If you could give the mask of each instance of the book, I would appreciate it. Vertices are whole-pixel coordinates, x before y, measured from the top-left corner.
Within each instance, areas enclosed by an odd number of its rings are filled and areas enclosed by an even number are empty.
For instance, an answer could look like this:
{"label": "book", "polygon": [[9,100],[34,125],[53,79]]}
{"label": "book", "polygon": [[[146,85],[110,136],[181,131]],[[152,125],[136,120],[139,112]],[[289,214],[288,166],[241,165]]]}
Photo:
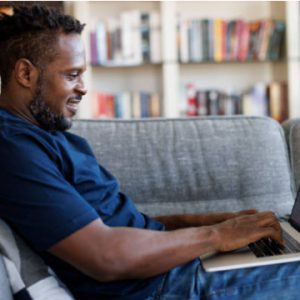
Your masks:
{"label": "book", "polygon": [[249,40],[250,36],[249,23],[247,22],[241,21],[241,30],[240,34],[241,34],[240,38],[240,42],[238,54],[238,60],[240,61],[244,61],[246,60],[248,56],[249,46]]}
{"label": "book", "polygon": [[230,20],[232,21],[229,21],[227,26],[226,41],[226,60],[228,61],[232,60],[233,54],[232,55],[233,51],[235,42],[235,27],[236,21],[234,20]]}
{"label": "book", "polygon": [[227,94],[223,94],[223,100],[224,114],[227,115],[232,115],[237,114],[237,112],[235,100],[232,94],[230,93],[225,93]]}
{"label": "book", "polygon": [[226,56],[227,40],[227,30],[228,22],[224,20],[221,20],[221,30],[222,28],[221,37],[221,49],[222,61],[225,61],[227,57]]}
{"label": "book", "polygon": [[226,112],[227,106],[227,101],[226,103],[227,98],[225,94],[226,93],[224,93],[220,91],[218,93],[218,115],[223,115],[227,114],[227,110]]}
{"label": "book", "polygon": [[213,61],[214,59],[214,21],[211,19],[209,19],[208,22],[208,55],[209,53],[208,59],[209,61]]}
{"label": "book", "polygon": [[207,96],[206,92],[202,90],[198,90],[196,93],[197,103],[197,115],[202,116],[204,116],[208,114],[208,105]]}
{"label": "book", "polygon": [[97,47],[96,32],[90,32],[90,51],[91,64],[93,65],[97,65],[98,63],[98,51]]}
{"label": "book", "polygon": [[153,63],[158,63],[162,61],[161,44],[161,28],[160,15],[158,12],[154,11],[155,12],[150,12],[150,16],[149,20],[150,26],[150,61]]}
{"label": "book", "polygon": [[122,57],[124,62],[130,64],[133,59],[134,55],[134,51],[132,42],[133,38],[132,33],[131,16],[131,12],[129,11],[123,11],[120,15],[121,36],[122,53]]}
{"label": "book", "polygon": [[99,115],[99,105],[98,96],[98,92],[93,92],[93,95],[91,105],[91,117],[93,118],[97,118]]}
{"label": "book", "polygon": [[268,57],[268,51],[270,38],[269,38],[271,35],[273,30],[274,24],[272,20],[263,20],[262,23],[261,29],[259,42],[258,57],[259,60],[266,60]]}
{"label": "book", "polygon": [[239,20],[236,20],[234,24],[234,31],[232,37],[231,57],[231,60],[235,61],[238,60],[238,56],[240,51],[242,35],[243,20]]}
{"label": "book", "polygon": [[219,92],[216,90],[208,90],[206,93],[207,100],[208,104],[208,114],[211,115],[218,115],[219,113]]}
{"label": "book", "polygon": [[239,92],[235,91],[228,94],[230,95],[228,96],[233,107],[233,110],[231,114],[242,114],[242,94]]}
{"label": "book", "polygon": [[99,21],[96,26],[96,42],[97,48],[96,46],[97,56],[97,63],[104,66],[107,61],[107,50],[106,45],[107,47],[106,38],[106,32],[105,23],[101,21]]}
{"label": "book", "polygon": [[115,99],[114,95],[110,94],[106,94],[106,117],[110,118],[114,118],[116,114],[115,111]]}
{"label": "book", "polygon": [[122,118],[127,119],[131,118],[132,116],[132,98],[129,92],[124,92],[120,93],[121,98],[122,112]]}
{"label": "book", "polygon": [[190,61],[195,62],[199,62],[203,59],[202,46],[202,32],[201,34],[202,29],[201,25],[201,21],[197,19],[192,19],[190,25]]}
{"label": "book", "polygon": [[141,44],[142,58],[143,62],[145,62],[149,63],[150,61],[150,17],[148,12],[141,12],[140,17],[140,28],[141,40]]}
{"label": "book", "polygon": [[213,34],[214,46],[214,53],[213,58],[214,56],[214,61],[218,62],[222,61],[222,20],[219,18],[214,20],[214,24],[213,26],[214,30]]}
{"label": "book", "polygon": [[141,108],[140,93],[138,92],[133,92],[132,97],[132,117],[135,118],[140,118],[141,116]]}
{"label": "book", "polygon": [[268,108],[267,91],[267,87],[265,83],[261,83],[259,82],[254,85],[251,90],[252,104],[252,114],[258,116],[267,116],[268,114]]}
{"label": "book", "polygon": [[285,23],[282,21],[279,20],[274,22],[274,28],[272,33],[270,37],[269,43],[268,54],[268,58],[272,60],[277,60],[281,57],[281,53],[282,51],[284,38],[285,28]]}
{"label": "book", "polygon": [[140,11],[136,10],[132,10],[134,11],[131,11],[131,17],[130,15],[131,21],[132,43],[133,51],[133,58],[131,62],[132,64],[137,65],[141,64],[143,62],[142,47],[142,42],[140,28],[141,24],[141,20]]}
{"label": "book", "polygon": [[248,92],[247,92],[242,95],[242,111],[243,115],[250,116],[254,114],[253,109],[252,97],[250,93]]}
{"label": "book", "polygon": [[188,20],[188,25],[187,29],[188,37],[187,43],[188,41],[188,53],[189,61],[192,61],[193,53],[193,46],[194,48],[193,43],[194,45],[193,36],[193,31],[192,20]]}
{"label": "book", "polygon": [[140,92],[140,108],[141,112],[140,113],[140,117],[145,118],[149,117],[150,115],[150,97],[149,93],[144,92]]}
{"label": "book", "polygon": [[202,31],[201,29],[202,37],[202,44],[203,50],[202,48],[203,55],[203,59],[204,61],[208,61],[210,57],[209,54],[209,27],[208,29],[209,24],[209,20],[208,19],[204,19],[201,21]]}
{"label": "book", "polygon": [[179,40],[180,48],[179,50],[180,56],[179,58],[181,62],[185,63],[189,61],[189,45],[188,38],[189,40],[188,31],[189,21],[185,19],[180,19],[179,32]]}
{"label": "book", "polygon": [[158,93],[152,93],[150,96],[150,116],[153,117],[160,117],[161,115],[161,106],[160,99]]}
{"label": "book", "polygon": [[268,88],[269,110],[269,115],[273,118],[279,122],[283,122],[284,120],[288,119],[288,110],[287,91],[286,84],[281,82],[274,81],[269,84]]}
{"label": "book", "polygon": [[196,89],[194,85],[190,83],[186,85],[187,93],[187,104],[188,102],[187,109],[187,115],[190,116],[197,116],[198,112],[197,103],[196,93]]}
{"label": "book", "polygon": [[261,23],[260,21],[253,21],[249,23],[249,46],[247,58],[249,60],[254,60],[258,59],[258,47],[259,35]]}
{"label": "book", "polygon": [[98,93],[97,99],[98,101],[98,110],[97,117],[107,117],[107,104],[106,97],[105,93]]}

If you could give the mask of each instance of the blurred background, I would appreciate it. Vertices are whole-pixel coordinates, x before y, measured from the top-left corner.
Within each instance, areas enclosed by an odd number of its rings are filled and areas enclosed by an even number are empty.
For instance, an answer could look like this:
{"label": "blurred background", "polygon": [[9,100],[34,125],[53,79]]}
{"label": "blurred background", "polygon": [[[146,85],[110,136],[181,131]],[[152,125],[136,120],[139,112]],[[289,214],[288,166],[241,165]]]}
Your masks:
{"label": "blurred background", "polygon": [[[58,8],[87,24],[83,34],[86,49],[88,68],[84,78],[89,91],[81,105],[79,118],[123,118],[174,117],[213,115],[267,115],[281,122],[288,118],[300,117],[300,3],[296,1],[114,1],[21,1],[16,3],[28,5],[39,2]],[[0,10],[9,11],[13,1],[0,1]]]}

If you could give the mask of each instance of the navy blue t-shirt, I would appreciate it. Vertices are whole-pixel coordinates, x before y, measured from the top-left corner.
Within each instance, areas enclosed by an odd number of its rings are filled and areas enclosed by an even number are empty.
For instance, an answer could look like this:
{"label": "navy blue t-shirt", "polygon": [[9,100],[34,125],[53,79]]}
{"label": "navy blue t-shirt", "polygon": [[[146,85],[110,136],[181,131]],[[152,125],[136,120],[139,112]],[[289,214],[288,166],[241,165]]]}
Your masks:
{"label": "navy blue t-shirt", "polygon": [[130,198],[119,192],[119,187],[115,178],[107,171],[99,165],[90,147],[83,138],[67,132],[48,132],[10,113],[4,109],[0,109],[0,217],[6,220],[46,261],[68,287],[77,299],[92,300],[106,299],[139,300],[146,299],[157,287],[162,279],[162,275],[147,279],[118,281],[106,283],[101,283],[85,275],[70,265],[46,252],[53,245],[86,225],[99,218],[109,226],[124,226],[157,230],[164,230],[162,224],[137,211]]}

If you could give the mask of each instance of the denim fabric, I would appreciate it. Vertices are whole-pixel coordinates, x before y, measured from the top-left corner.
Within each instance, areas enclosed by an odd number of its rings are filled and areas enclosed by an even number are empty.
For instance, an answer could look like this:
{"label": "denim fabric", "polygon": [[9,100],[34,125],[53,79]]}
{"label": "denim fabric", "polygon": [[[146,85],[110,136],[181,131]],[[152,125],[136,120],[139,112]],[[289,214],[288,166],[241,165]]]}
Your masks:
{"label": "denim fabric", "polygon": [[219,272],[205,272],[201,265],[200,259],[196,259],[190,263],[176,268],[171,271],[166,275],[162,284],[154,296],[146,299],[149,300],[221,300],[249,300],[268,300],[266,299],[274,300],[278,299],[291,300],[296,300],[300,299],[300,263],[291,263],[279,264],[268,266],[248,268]]}

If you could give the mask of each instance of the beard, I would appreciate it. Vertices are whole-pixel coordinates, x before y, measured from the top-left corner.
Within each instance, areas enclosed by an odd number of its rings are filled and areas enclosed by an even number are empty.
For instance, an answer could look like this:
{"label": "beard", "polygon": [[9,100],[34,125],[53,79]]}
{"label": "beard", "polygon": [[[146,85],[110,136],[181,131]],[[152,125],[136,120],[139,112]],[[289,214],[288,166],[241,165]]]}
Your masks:
{"label": "beard", "polygon": [[43,81],[41,75],[38,81],[37,88],[29,107],[30,111],[40,126],[44,129],[50,131],[64,131],[72,127],[72,122],[71,118],[67,118],[60,114],[53,112],[49,106],[46,102],[43,95]]}

